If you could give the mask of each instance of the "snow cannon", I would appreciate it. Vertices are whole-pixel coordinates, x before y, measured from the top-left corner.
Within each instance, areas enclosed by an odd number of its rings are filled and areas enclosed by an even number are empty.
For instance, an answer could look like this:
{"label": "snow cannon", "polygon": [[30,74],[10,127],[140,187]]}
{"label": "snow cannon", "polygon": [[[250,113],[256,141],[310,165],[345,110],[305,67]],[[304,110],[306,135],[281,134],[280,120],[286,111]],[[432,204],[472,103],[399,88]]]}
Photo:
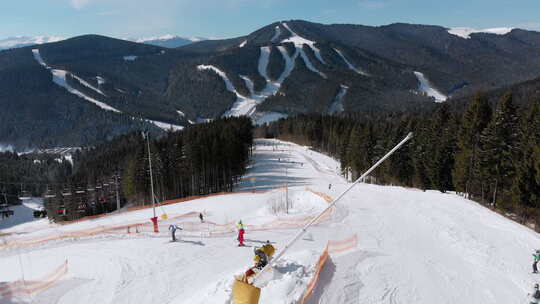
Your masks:
{"label": "snow cannon", "polygon": [[236,278],[233,285],[232,296],[232,304],[258,304],[260,296],[261,289],[250,284],[248,282],[238,278]]}

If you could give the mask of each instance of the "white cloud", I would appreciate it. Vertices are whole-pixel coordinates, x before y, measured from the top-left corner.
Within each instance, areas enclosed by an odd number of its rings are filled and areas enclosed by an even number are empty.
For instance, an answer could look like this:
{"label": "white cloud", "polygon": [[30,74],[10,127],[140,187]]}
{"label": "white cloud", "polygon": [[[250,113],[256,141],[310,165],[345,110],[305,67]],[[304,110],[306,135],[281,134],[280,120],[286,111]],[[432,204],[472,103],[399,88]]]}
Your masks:
{"label": "white cloud", "polygon": [[525,22],[527,23],[522,23],[515,26],[518,28],[520,28],[529,30],[540,31],[540,22]]}
{"label": "white cloud", "polygon": [[89,0],[70,0],[70,4],[76,9],[81,9],[85,6],[91,1]]}
{"label": "white cloud", "polygon": [[359,6],[363,8],[372,9],[378,9],[386,7],[388,5],[387,1],[383,0],[360,0],[358,3]]}

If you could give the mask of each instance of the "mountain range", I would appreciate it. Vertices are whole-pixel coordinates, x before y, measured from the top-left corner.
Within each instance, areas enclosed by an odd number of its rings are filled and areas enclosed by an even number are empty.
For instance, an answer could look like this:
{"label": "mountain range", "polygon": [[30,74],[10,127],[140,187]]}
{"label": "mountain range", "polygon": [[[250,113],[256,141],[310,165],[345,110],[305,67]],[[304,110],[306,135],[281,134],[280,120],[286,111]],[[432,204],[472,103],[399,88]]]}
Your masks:
{"label": "mountain range", "polygon": [[540,77],[540,32],[509,28],[478,31],[460,28],[449,29],[441,26],[406,24],[400,23],[377,27],[346,24],[321,24],[298,20],[274,22],[245,36],[230,39],[197,41],[175,48],[147,44],[161,39],[152,39],[139,43],[95,35],[86,35],[51,43],[0,51],[0,104],[4,110],[0,114],[0,143],[23,147],[40,147],[91,144],[129,131],[143,128],[158,129],[181,128],[187,125],[222,116],[248,115],[258,124],[290,115],[311,112],[338,114],[343,112],[424,111],[432,109],[437,103],[462,98],[480,90],[500,89]]}
{"label": "mountain range", "polygon": [[[176,48],[196,42],[206,40],[208,38],[198,37],[194,37],[186,38],[175,35],[168,34],[162,36],[138,38],[133,38],[123,39],[125,40],[168,48]],[[0,39],[0,50],[10,49],[41,44],[65,40],[66,38],[58,36],[18,36],[14,37],[9,37],[4,39]]]}

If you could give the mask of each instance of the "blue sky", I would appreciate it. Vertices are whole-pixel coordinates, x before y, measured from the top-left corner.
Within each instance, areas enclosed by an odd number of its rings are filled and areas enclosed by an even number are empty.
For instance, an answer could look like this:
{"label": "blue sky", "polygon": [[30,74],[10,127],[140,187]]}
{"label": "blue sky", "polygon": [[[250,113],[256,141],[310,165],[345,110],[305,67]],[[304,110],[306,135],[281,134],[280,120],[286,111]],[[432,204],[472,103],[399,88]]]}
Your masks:
{"label": "blue sky", "polygon": [[55,35],[67,37],[93,33],[122,38],[176,34],[187,37],[196,36],[225,38],[245,35],[263,26],[279,20],[300,19],[323,23],[348,23],[370,25],[382,25],[397,22],[428,24],[447,26],[465,26],[479,29],[508,26],[536,30],[540,31],[540,0],[455,0],[451,1],[429,0],[234,0],[0,0],[0,39],[13,36]]}

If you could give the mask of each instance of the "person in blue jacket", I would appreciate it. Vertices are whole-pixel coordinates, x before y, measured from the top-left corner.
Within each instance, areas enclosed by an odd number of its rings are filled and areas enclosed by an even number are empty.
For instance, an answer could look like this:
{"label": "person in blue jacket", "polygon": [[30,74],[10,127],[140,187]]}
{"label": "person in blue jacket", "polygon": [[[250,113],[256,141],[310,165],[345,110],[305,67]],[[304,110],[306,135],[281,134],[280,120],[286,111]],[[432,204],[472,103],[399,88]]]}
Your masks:
{"label": "person in blue jacket", "polygon": [[169,227],[169,229],[171,232],[172,241],[175,242],[177,240],[176,237],[175,232],[176,234],[176,230],[182,230],[182,228],[176,225],[172,224]]}

